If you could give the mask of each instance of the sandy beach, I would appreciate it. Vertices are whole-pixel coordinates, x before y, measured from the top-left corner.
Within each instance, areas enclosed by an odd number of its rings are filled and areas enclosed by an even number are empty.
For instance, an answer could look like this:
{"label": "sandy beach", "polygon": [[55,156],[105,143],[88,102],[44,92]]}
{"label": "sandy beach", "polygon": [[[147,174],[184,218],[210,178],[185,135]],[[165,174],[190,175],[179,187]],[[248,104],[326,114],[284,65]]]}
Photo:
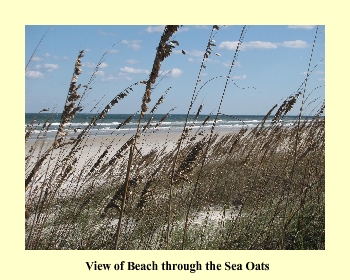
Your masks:
{"label": "sandy beach", "polygon": [[[129,133],[127,134],[105,135],[89,136],[84,138],[79,145],[78,151],[75,156],[78,156],[77,168],[82,167],[88,160],[92,160],[102,154],[108,148],[108,153],[107,158],[110,158],[118,152],[126,142],[132,138],[134,134]],[[153,148],[157,151],[164,149],[164,152],[169,152],[175,148],[177,143],[181,136],[181,132],[168,131],[160,131],[156,133],[146,133],[139,136],[136,143],[137,152],[143,155],[148,154]],[[30,140],[25,143],[25,155],[27,156],[31,153],[31,160],[29,161],[32,165],[37,160],[39,155],[43,153],[53,146],[53,140]],[[68,144],[61,148],[54,151],[53,156],[54,158],[58,156],[62,158],[62,155],[69,152],[74,145],[74,141],[68,139],[64,142],[70,142],[73,144]],[[182,143],[182,148],[194,135],[196,142],[209,134],[197,135],[193,132],[187,137],[186,137]],[[229,133],[235,132],[237,131],[228,131],[218,131],[219,137]]]}
{"label": "sandy beach", "polygon": [[[67,168],[71,168],[69,178],[60,187],[60,191],[66,191],[72,187],[73,182],[80,181],[79,185],[84,184],[79,178],[86,176],[86,178],[91,178],[89,171],[94,170],[106,170],[106,167],[113,174],[126,172],[126,162],[129,156],[129,145],[124,145],[135,135],[131,133],[125,134],[88,136],[82,139],[76,148],[73,138],[69,138],[65,141],[66,145],[52,150],[54,140],[50,139],[33,140],[29,140],[25,143],[26,169],[26,178],[38,161],[49,151],[48,155],[35,176],[33,188],[39,188],[42,184],[43,180],[47,180],[45,174],[51,174],[56,177],[55,182],[60,182],[59,177],[66,172]],[[159,131],[156,133],[148,133],[140,134],[136,142],[136,150],[133,155],[140,155],[144,156],[154,149],[161,157],[175,149],[178,142],[181,136],[181,132],[177,131]],[[191,131],[188,136],[182,142],[182,148],[191,140],[198,141],[209,134],[197,135]],[[108,165],[110,161],[117,158],[119,154],[123,156],[116,161],[112,166]],[[219,135],[226,135],[229,131],[218,131]]]}

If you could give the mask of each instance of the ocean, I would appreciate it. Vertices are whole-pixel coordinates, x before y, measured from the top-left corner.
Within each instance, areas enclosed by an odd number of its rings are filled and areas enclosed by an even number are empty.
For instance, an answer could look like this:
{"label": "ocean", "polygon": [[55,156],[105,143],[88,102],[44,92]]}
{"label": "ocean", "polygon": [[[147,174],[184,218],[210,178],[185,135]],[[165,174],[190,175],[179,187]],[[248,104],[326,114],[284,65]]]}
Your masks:
{"label": "ocean", "polygon": [[[130,134],[136,131],[139,119],[139,115],[134,115],[130,121],[124,125],[120,126],[123,122],[131,116],[127,114],[107,114],[104,119],[96,121],[96,126],[92,126],[88,133],[91,135],[105,135]],[[53,113],[25,113],[25,130],[27,131],[32,123],[32,131],[29,139],[35,139],[39,138],[52,139],[54,138],[60,123],[61,114]],[[241,115],[233,116],[219,115],[215,126],[215,130],[226,131],[238,131],[243,127],[252,128],[259,124],[265,116],[255,115]],[[155,114],[152,119],[149,126],[148,132],[163,131],[181,132],[185,126],[186,114],[171,114],[160,123],[160,122],[165,115],[161,114]],[[84,128],[88,126],[91,120],[96,115],[92,114],[78,113],[71,122],[67,123],[65,127],[68,131],[68,136],[73,137],[78,135]],[[208,115],[201,115],[194,121],[196,115],[190,115],[187,126],[191,126],[193,131],[200,129],[207,131],[211,129],[215,116],[212,115],[206,123],[202,125]],[[295,124],[297,120],[297,116],[285,116],[280,124],[286,126],[291,126]],[[141,129],[147,124],[151,116],[146,114],[141,123]],[[265,126],[271,125],[273,116],[271,116],[265,121]],[[303,117],[303,119],[312,117]]]}

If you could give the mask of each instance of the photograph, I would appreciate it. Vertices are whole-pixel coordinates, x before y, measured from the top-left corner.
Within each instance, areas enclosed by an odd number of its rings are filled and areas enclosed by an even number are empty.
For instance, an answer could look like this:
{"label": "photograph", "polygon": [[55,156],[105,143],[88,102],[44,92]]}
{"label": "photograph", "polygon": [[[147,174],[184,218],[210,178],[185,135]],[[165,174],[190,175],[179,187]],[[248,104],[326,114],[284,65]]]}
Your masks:
{"label": "photograph", "polygon": [[[24,250],[325,250],[325,25],[28,25],[24,26],[25,56],[25,195]],[[248,270],[269,270],[269,265],[254,262],[243,267]],[[181,266],[181,270],[196,270],[200,264],[194,265]],[[150,260],[148,266],[139,266],[143,271],[158,265]],[[97,267],[92,259],[86,263],[90,270]],[[234,263],[228,263],[228,269],[234,270]]]}

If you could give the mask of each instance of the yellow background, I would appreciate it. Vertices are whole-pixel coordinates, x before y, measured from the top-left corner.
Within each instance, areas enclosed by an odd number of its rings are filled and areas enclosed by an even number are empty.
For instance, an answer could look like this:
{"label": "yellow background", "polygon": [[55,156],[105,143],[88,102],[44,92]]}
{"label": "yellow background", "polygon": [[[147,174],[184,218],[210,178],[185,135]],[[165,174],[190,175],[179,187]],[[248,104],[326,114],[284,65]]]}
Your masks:
{"label": "yellow background", "polygon": [[[348,10],[343,1],[305,1],[130,1],[51,1],[2,2],[1,35],[1,115],[3,127],[1,134],[1,240],[1,268],[0,275],[2,279],[96,279],[128,277],[154,278],[213,279],[217,277],[224,279],[346,279],[349,275],[347,263],[348,235],[349,191],[350,185],[348,177],[349,167],[348,129],[346,122],[349,118],[349,60],[348,39],[349,35]],[[24,143],[23,139],[25,86],[24,69],[25,64],[24,51],[25,45],[24,38],[25,26],[30,24],[48,24],[52,25],[67,24],[185,24],[326,24],[326,30],[326,184],[326,250],[322,251],[142,251],[24,251]],[[204,265],[208,260],[224,265],[226,261],[244,264],[249,261],[257,263],[269,263],[270,271],[200,271],[193,273],[182,271],[175,272],[163,271],[88,271],[85,262],[118,263],[124,260],[145,263],[154,261],[160,265],[164,261],[176,263],[191,263],[198,261]]]}

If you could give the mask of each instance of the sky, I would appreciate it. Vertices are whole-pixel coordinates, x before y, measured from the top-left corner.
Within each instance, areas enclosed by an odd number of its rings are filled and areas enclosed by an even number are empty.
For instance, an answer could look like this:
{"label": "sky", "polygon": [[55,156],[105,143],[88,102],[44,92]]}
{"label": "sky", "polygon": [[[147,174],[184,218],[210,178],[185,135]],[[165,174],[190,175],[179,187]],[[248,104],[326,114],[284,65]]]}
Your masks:
{"label": "sky", "polygon": [[[206,69],[202,69],[197,88],[196,83],[204,54],[213,26],[182,25],[171,39],[179,43],[173,50],[172,54],[162,62],[159,76],[152,91],[150,107],[167,91],[164,103],[159,106],[157,113],[165,113],[173,109],[172,113],[177,114],[187,113],[195,88],[200,90],[190,113],[194,113],[203,102],[203,114],[215,112],[220,108],[220,112],[229,115],[265,115],[271,108],[299,90],[304,92],[305,103],[302,108],[305,115],[312,114],[323,103],[325,96],[325,26],[252,25],[246,27],[241,47],[235,60],[236,48],[243,26],[221,26],[213,34],[212,54],[205,62]],[[96,76],[90,89],[82,100],[83,112],[90,113],[98,113],[118,94],[126,88],[139,81],[148,79],[164,26],[99,25],[95,26],[61,25],[50,26],[40,25],[26,25],[25,30],[25,113],[36,113],[46,108],[53,112],[62,112],[79,51],[84,50],[82,61],[82,73],[78,78],[78,84],[87,84],[97,64],[101,62]],[[135,86],[128,96],[112,108],[110,113],[130,114],[139,111],[145,85]],[[298,115],[302,101],[302,96],[290,114]],[[223,92],[225,96],[220,107],[220,102]],[[304,83],[309,69],[309,74],[306,85]],[[228,74],[229,82],[224,91]]]}

